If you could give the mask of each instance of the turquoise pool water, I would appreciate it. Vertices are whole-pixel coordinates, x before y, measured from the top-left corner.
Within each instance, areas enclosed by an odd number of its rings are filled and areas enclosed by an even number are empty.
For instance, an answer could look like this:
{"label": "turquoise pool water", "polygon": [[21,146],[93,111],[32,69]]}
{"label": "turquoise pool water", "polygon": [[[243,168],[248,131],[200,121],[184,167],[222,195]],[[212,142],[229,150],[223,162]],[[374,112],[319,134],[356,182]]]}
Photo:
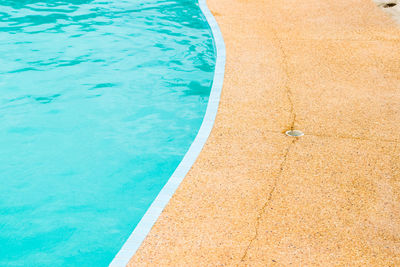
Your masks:
{"label": "turquoise pool water", "polygon": [[107,266],[121,247],[179,163],[195,137],[206,109],[215,63],[215,55],[211,33],[195,0],[105,0],[101,1],[81,0],[0,0],[0,266]]}

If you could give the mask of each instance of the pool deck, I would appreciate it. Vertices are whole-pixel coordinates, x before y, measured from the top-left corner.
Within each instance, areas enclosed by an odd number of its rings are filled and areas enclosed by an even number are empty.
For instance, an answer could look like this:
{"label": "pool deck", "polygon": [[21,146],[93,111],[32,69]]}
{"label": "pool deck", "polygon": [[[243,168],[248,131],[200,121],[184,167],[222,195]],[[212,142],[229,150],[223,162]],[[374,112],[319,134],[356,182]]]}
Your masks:
{"label": "pool deck", "polygon": [[[400,266],[400,28],[369,0],[338,0],[332,1],[310,0],[208,0],[208,6],[218,21],[226,44],[226,71],[220,106],[212,133],[199,157],[135,255],[128,266],[280,266],[293,265]],[[299,138],[286,137],[283,133],[290,128],[301,130],[306,134]]]}

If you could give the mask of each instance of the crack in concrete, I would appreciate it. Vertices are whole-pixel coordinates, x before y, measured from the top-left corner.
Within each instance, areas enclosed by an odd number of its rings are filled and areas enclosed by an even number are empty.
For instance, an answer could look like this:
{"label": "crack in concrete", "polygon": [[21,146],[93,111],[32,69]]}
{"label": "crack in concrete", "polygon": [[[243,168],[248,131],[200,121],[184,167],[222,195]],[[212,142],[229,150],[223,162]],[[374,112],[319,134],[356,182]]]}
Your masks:
{"label": "crack in concrete", "polygon": [[243,256],[241,258],[240,262],[242,262],[246,259],[248,252],[250,249],[254,241],[257,239],[258,235],[258,231],[260,224],[261,219],[263,214],[264,214],[266,209],[272,198],[274,192],[277,186],[279,178],[280,178],[283,172],[287,159],[289,153],[291,148],[298,138],[294,138],[287,148],[280,166],[279,172],[268,195],[268,197],[262,207],[258,215],[256,220],[255,233],[253,237],[250,241],[244,252]]}
{"label": "crack in concrete", "polygon": [[[336,136],[330,135],[316,134],[308,132],[306,132],[305,135],[310,136],[323,138],[342,139],[356,140],[363,141],[377,142],[392,143],[396,143],[394,144],[400,143],[400,141],[396,139],[378,139],[359,137],[350,136],[340,135]],[[266,133],[281,134],[282,134],[282,132],[274,131],[265,131]]]}
{"label": "crack in concrete", "polygon": [[[280,166],[279,172],[277,176],[274,180],[272,188],[269,193],[267,198],[258,215],[256,220],[255,233],[253,237],[250,241],[244,252],[243,256],[241,258],[240,262],[243,262],[247,256],[249,250],[255,240],[258,236],[258,230],[263,213],[264,214],[267,207],[272,198],[274,192],[277,186],[278,181],[282,174],[287,160],[287,158],[291,148],[298,138],[294,138],[287,148]],[[286,78],[284,86],[289,103],[290,109],[289,107],[290,115],[290,124],[289,126],[290,130],[294,130],[296,121],[296,114],[294,110],[293,93],[289,85],[289,78],[288,57],[283,47],[281,39],[278,36],[275,30],[271,28],[273,35],[276,37],[274,38],[278,43],[278,47],[282,54],[282,61],[283,71],[286,76]]]}
{"label": "crack in concrete", "polygon": [[282,40],[278,37],[277,32],[273,29],[271,29],[276,41],[278,42],[278,47],[282,54],[282,60],[283,72],[285,73],[286,77],[285,83],[284,87],[286,92],[290,107],[290,121],[291,121],[289,126],[290,130],[294,130],[296,119],[296,114],[294,110],[293,93],[289,85],[289,72],[288,61],[288,57],[283,47]]}
{"label": "crack in concrete", "polygon": [[[305,135],[310,136],[323,138],[342,139],[356,140],[363,141],[379,142],[390,143],[396,143],[394,144],[400,143],[400,140],[396,139],[376,139],[372,138],[358,137],[342,135],[334,136],[332,135],[316,134],[308,132],[306,132]],[[264,131],[265,133],[282,134],[282,132],[276,131],[266,130],[268,131]]]}
{"label": "crack in concrete", "polygon": [[378,139],[359,137],[350,136],[340,135],[336,136],[326,135],[319,134],[307,133],[307,135],[317,137],[325,138],[342,139],[357,140],[362,141],[379,142],[394,143],[398,143],[399,141],[395,139],[394,140],[386,139]]}

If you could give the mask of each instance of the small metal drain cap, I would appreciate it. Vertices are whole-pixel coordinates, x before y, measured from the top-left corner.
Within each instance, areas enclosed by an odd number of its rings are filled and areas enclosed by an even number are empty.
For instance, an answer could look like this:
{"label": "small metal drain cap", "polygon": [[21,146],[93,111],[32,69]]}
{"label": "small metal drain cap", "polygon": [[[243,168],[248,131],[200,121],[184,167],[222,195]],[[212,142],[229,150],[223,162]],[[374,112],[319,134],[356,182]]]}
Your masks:
{"label": "small metal drain cap", "polygon": [[288,136],[295,137],[300,137],[304,135],[305,134],[301,131],[299,130],[290,130],[288,131],[287,131],[284,133]]}

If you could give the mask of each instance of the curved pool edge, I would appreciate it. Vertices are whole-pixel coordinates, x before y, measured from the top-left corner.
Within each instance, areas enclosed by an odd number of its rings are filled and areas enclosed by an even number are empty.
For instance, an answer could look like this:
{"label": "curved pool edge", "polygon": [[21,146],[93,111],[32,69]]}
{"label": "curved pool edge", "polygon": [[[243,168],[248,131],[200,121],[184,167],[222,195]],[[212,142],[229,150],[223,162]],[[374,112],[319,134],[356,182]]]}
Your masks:
{"label": "curved pool edge", "polygon": [[214,17],[209,9],[205,0],[198,0],[199,6],[211,30],[214,41],[216,56],[216,62],[211,90],[207,107],[203,120],[197,135],[184,157],[172,175],[157,196],[138,224],[109,265],[111,267],[119,267],[126,266],[132,257],[136,252],[148,234],[162,212],[192,166],[195,162],[207,140],[213,127],[219,104],[223,83],[225,68],[226,53],[224,41],[219,27]]}

